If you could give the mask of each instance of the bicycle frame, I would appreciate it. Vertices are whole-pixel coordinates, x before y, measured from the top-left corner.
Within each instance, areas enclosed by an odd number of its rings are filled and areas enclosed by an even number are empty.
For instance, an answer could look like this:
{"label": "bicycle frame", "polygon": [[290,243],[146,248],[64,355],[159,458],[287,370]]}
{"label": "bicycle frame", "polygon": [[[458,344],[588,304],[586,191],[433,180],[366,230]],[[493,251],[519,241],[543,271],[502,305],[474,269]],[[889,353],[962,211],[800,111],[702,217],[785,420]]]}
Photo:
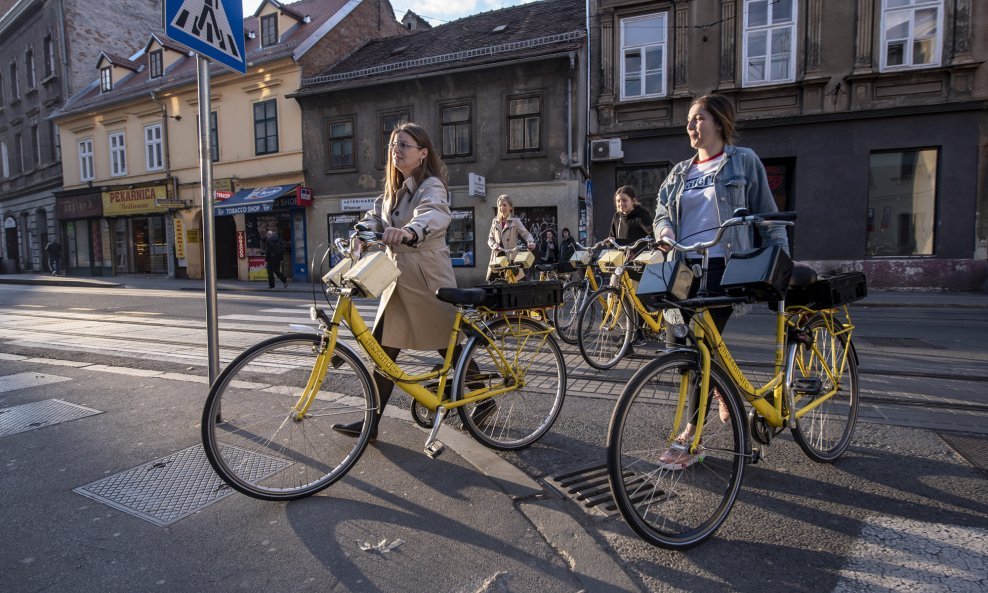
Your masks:
{"label": "bicycle frame", "polygon": [[[715,356],[739,388],[743,397],[770,426],[793,428],[796,420],[831,398],[838,390],[851,348],[845,349],[840,361],[829,361],[824,367],[834,387],[816,396],[797,410],[793,380],[795,365],[806,365],[807,361],[796,359],[799,319],[805,316],[821,314],[833,336],[846,332],[849,338],[854,329],[846,304],[842,308],[843,317],[848,323],[842,330],[836,330],[835,317],[839,309],[814,310],[802,307],[785,308],[784,302],[779,301],[775,313],[775,353],[772,379],[755,388],[735,361],[707,309],[702,309],[695,314],[691,323],[700,365],[700,390],[696,424],[698,428],[694,433],[691,451],[700,444],[709,398],[709,384],[711,361]],[[684,408],[689,399],[687,391],[690,381],[683,381],[671,441],[681,428]],[[815,342],[808,340],[810,357],[825,358]],[[765,398],[769,394],[773,395],[771,402]]]}

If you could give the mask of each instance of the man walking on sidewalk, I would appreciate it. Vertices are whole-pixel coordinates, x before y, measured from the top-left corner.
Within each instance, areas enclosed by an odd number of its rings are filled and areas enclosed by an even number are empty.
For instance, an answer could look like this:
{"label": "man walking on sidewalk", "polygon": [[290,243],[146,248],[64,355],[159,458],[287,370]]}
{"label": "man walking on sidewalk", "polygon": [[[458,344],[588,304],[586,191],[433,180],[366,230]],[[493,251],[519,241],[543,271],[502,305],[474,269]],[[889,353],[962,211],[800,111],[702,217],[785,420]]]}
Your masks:
{"label": "man walking on sidewalk", "polygon": [[274,230],[268,230],[267,235],[265,249],[265,257],[269,289],[275,288],[275,277],[281,280],[284,287],[287,287],[288,281],[282,270],[282,261],[284,253],[284,244]]}
{"label": "man walking on sidewalk", "polygon": [[45,247],[45,250],[47,254],[50,271],[52,276],[57,276],[60,270],[61,246],[55,239],[51,239]]}

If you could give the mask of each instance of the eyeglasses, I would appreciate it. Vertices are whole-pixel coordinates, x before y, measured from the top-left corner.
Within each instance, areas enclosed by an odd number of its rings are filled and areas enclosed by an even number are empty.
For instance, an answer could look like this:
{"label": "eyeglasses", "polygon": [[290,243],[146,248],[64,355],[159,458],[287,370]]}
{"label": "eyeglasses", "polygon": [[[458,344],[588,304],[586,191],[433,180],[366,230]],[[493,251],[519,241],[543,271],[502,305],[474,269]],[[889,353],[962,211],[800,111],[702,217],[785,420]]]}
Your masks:
{"label": "eyeglasses", "polygon": [[419,148],[417,149],[422,149],[425,147],[414,144],[411,144],[404,141],[399,141],[395,142],[391,142],[387,145],[391,148],[397,148],[403,151],[410,147]]}

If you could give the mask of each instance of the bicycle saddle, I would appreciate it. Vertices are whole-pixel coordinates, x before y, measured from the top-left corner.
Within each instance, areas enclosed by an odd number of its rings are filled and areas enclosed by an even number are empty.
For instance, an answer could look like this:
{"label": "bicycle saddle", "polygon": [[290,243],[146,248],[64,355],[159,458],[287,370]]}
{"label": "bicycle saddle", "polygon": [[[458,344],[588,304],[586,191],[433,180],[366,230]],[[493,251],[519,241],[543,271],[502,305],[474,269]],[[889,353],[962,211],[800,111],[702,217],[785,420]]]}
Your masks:
{"label": "bicycle saddle", "polygon": [[445,302],[456,305],[480,306],[484,304],[489,294],[482,288],[459,288],[445,287],[437,289],[436,294],[437,298]]}

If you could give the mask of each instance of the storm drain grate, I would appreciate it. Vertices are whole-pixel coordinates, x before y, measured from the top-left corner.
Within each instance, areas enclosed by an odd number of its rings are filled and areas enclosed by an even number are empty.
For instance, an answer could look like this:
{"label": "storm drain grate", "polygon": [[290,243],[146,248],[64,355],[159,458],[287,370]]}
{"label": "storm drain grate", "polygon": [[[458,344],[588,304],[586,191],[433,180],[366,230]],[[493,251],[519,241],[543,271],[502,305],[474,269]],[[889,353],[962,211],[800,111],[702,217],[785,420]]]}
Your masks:
{"label": "storm drain grate", "polygon": [[908,337],[856,337],[855,340],[862,341],[875,346],[882,347],[905,348],[947,349],[943,346],[939,345],[921,339]]}
{"label": "storm drain grate", "polygon": [[72,378],[35,372],[23,372],[0,377],[0,393],[5,392],[48,384],[72,380]]}
{"label": "storm drain grate", "polygon": [[985,472],[988,472],[988,438],[971,436],[966,436],[951,434],[939,433],[939,436],[973,466]]}
{"label": "storm drain grate", "polygon": [[612,516],[618,512],[612,497],[608,481],[607,464],[597,464],[566,472],[560,475],[550,477],[546,480],[562,494],[577,504],[588,513]]}
{"label": "storm drain grate", "polygon": [[[235,492],[214,472],[200,444],[142,465],[74,489],[78,493],[160,526],[167,526]],[[232,447],[224,447],[224,457],[232,464],[242,460],[249,469],[249,477],[254,481],[259,481],[291,465],[289,461]]]}
{"label": "storm drain grate", "polygon": [[51,399],[16,406],[8,408],[0,409],[0,437],[6,436],[50,426],[64,422],[102,413],[101,411],[55,399]]}

